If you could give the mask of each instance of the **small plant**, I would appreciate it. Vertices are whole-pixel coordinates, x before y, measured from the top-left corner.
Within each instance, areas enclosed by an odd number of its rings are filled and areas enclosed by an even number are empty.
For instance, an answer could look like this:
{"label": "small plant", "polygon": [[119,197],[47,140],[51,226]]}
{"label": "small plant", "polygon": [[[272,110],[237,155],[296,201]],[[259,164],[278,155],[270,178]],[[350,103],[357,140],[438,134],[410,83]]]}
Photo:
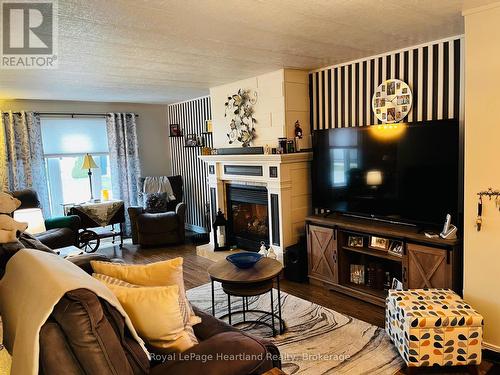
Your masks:
{"label": "small plant", "polygon": [[225,117],[231,118],[230,127],[230,131],[227,135],[230,144],[231,144],[237,141],[242,143],[242,147],[248,147],[256,136],[255,131],[255,125],[257,121],[254,117],[254,106],[257,100],[257,94],[255,91],[239,89],[237,93],[231,96],[229,96],[225,104]]}

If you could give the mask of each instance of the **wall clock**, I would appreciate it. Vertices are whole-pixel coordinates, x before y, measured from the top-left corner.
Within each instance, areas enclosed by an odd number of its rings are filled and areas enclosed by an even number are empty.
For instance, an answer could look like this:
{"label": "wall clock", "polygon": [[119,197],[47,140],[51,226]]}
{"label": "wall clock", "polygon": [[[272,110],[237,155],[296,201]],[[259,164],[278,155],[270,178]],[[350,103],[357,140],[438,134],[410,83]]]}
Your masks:
{"label": "wall clock", "polygon": [[401,121],[410,111],[412,103],[412,94],[408,85],[403,81],[396,79],[389,79],[378,86],[373,95],[372,102],[372,109],[376,117],[381,121],[385,123],[393,123]]}

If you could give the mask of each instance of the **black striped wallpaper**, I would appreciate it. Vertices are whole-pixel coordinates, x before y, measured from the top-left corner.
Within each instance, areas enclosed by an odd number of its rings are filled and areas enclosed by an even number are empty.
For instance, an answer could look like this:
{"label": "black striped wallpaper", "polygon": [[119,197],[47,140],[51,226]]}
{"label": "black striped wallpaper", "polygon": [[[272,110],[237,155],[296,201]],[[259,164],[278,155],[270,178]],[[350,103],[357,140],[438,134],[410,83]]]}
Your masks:
{"label": "black striped wallpaper", "polygon": [[[210,228],[211,224],[207,219],[205,214],[206,210],[206,206],[209,202],[209,193],[207,187],[207,166],[198,157],[201,153],[201,147],[185,147],[185,140],[184,136],[188,134],[197,134],[201,136],[201,133],[206,131],[206,126],[205,121],[211,118],[211,101],[209,96],[169,105],[168,112],[169,124],[179,124],[184,137],[170,137],[170,147],[172,166],[172,175],[180,174],[183,178],[184,184],[184,200],[187,206],[186,219],[186,223],[188,228],[199,231]],[[212,147],[212,137],[210,133],[204,136],[207,147]]]}
{"label": "black striped wallpaper", "polygon": [[461,53],[463,49],[463,38],[454,38],[408,49],[327,68],[309,74],[310,98],[310,121],[312,130],[339,127],[363,126],[382,123],[374,116],[371,106],[371,98],[377,86],[387,79],[399,79],[409,84],[413,95],[412,108],[405,122],[459,118],[460,111],[461,73],[463,69],[461,65]]}

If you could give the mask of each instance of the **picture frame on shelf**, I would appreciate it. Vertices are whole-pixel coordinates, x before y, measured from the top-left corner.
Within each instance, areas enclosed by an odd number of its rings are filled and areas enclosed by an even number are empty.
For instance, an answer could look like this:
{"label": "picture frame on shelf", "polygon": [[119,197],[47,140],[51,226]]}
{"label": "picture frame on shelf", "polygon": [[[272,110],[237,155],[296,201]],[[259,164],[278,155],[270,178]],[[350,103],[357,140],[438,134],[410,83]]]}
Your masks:
{"label": "picture frame on shelf", "polygon": [[370,239],[369,247],[373,249],[378,250],[387,251],[389,248],[390,241],[386,238],[374,236],[371,236]]}
{"label": "picture frame on shelf", "polygon": [[348,239],[348,246],[351,247],[363,247],[364,245],[364,238],[361,236],[349,236]]}
{"label": "picture frame on shelf", "polygon": [[400,241],[391,241],[390,245],[388,249],[388,253],[395,256],[402,257],[403,255],[403,243]]}
{"label": "picture frame on shelf", "polygon": [[182,131],[181,133],[180,125],[178,124],[170,124],[170,137],[178,137],[182,136]]}
{"label": "picture frame on shelf", "polygon": [[213,129],[213,125],[212,120],[206,120],[206,129],[206,133],[212,133]]}
{"label": "picture frame on shelf", "polygon": [[364,285],[365,283],[365,266],[362,264],[350,264],[350,282],[354,284],[360,285]]}
{"label": "picture frame on shelf", "polygon": [[198,138],[197,134],[187,134],[185,138],[185,146],[188,147],[195,147],[199,145],[198,142]]}

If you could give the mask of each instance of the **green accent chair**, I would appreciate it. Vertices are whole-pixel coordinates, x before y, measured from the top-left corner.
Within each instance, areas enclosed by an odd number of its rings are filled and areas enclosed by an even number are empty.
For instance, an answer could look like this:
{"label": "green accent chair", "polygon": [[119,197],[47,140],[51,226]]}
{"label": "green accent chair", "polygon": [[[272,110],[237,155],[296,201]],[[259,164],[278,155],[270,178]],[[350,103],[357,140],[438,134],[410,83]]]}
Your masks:
{"label": "green accent chair", "polygon": [[[50,218],[45,220],[46,231],[35,235],[36,238],[45,245],[52,249],[57,249],[73,245],[74,246],[78,246],[78,233],[81,225],[80,218],[75,215],[70,215],[68,216],[56,217]],[[29,189],[11,192],[13,196],[21,201],[21,206],[17,209],[37,208],[41,208],[40,202],[36,191]]]}

